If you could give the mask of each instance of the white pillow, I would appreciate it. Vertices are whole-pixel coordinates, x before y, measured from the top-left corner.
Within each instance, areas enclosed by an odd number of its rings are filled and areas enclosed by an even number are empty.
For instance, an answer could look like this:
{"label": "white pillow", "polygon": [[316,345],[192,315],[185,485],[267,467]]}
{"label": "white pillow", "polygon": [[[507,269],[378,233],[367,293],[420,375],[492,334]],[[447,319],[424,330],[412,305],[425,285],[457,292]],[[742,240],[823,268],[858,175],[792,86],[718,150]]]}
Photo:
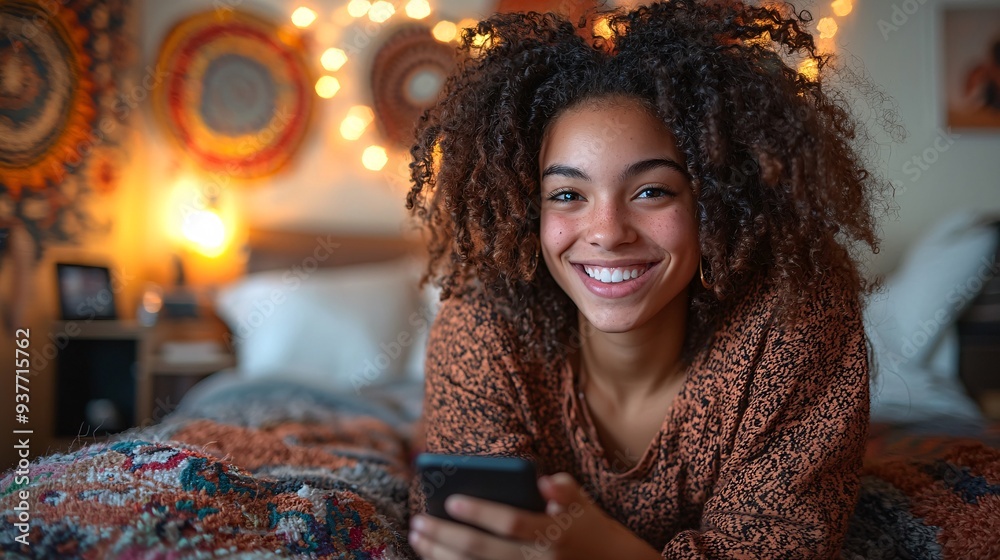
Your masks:
{"label": "white pillow", "polygon": [[276,377],[300,381],[328,390],[361,392],[367,387],[381,385],[401,378],[413,344],[421,333],[408,320],[417,308],[417,284],[420,268],[417,259],[405,258],[387,262],[317,270],[307,274],[300,270],[271,271],[252,274],[221,291],[216,300],[217,311],[233,333],[239,371],[246,378]]}
{"label": "white pillow", "polygon": [[927,364],[911,363],[900,366],[890,362],[884,348],[880,351],[877,341],[875,345],[880,372],[874,381],[871,414],[873,420],[887,422],[917,422],[942,418],[980,420],[982,416],[976,403],[969,397],[957,376],[958,337],[956,328],[952,326],[946,330],[945,336],[939,343],[939,349],[931,354],[932,362]]}
{"label": "white pillow", "polygon": [[958,344],[954,326],[956,320],[982,288],[991,271],[990,265],[998,243],[997,231],[977,210],[964,210],[952,214],[941,220],[916,242],[898,269],[885,283],[885,292],[874,295],[865,308],[865,327],[873,345],[878,372],[874,380],[872,399],[872,415],[875,419],[896,421],[925,419],[936,415],[975,418],[982,416],[974,402],[966,395],[958,376]]}
{"label": "white pillow", "polygon": [[955,321],[978,294],[991,274],[992,258],[997,251],[997,228],[988,223],[977,210],[962,210],[948,216],[935,225],[923,238],[917,241],[887,285],[895,305],[893,310],[896,320],[902,329],[898,334],[904,338],[900,343],[907,356],[917,361],[925,360],[943,334],[944,328]]}

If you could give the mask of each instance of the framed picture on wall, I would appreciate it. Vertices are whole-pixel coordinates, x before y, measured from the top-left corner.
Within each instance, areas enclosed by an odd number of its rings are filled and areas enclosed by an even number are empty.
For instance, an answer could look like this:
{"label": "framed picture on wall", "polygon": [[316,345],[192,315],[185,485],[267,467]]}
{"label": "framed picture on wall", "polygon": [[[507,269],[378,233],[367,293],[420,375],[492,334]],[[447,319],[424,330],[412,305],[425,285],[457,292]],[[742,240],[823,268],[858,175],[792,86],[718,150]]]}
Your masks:
{"label": "framed picture on wall", "polygon": [[112,288],[110,272],[107,267],[64,263],[56,263],[57,280],[62,320],[112,320],[116,318],[114,295]]}
{"label": "framed picture on wall", "polygon": [[953,129],[969,129],[989,131],[1000,131],[1000,6],[966,5],[944,6],[942,16],[943,70],[946,110],[946,125]]}

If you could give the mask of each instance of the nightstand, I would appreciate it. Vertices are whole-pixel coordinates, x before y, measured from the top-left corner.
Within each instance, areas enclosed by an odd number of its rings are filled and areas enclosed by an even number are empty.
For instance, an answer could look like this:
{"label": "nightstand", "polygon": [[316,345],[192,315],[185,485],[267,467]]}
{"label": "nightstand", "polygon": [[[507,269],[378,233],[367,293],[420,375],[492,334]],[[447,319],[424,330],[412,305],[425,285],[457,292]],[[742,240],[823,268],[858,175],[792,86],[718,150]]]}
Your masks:
{"label": "nightstand", "polygon": [[214,315],[204,314],[193,318],[162,318],[155,326],[149,327],[134,321],[111,320],[91,321],[58,321],[53,323],[51,337],[57,342],[54,439],[60,443],[77,437],[100,437],[134,427],[155,424],[175,408],[185,393],[198,382],[213,373],[235,365],[236,361],[228,346],[226,326]]}
{"label": "nightstand", "polygon": [[187,391],[204,378],[221,370],[235,366],[236,361],[227,341],[228,330],[223,322],[212,313],[203,313],[200,317],[161,318],[153,328],[150,364],[146,371],[148,382],[144,384],[148,392],[141,397],[146,407],[140,411],[140,425],[144,422],[148,424],[156,423],[173,410]]}
{"label": "nightstand", "polygon": [[54,321],[50,335],[56,343],[56,398],[54,435],[57,439],[80,436],[103,435],[124,430],[134,425],[144,412],[141,396],[147,393],[148,370],[151,363],[151,329],[133,321],[105,320]]}

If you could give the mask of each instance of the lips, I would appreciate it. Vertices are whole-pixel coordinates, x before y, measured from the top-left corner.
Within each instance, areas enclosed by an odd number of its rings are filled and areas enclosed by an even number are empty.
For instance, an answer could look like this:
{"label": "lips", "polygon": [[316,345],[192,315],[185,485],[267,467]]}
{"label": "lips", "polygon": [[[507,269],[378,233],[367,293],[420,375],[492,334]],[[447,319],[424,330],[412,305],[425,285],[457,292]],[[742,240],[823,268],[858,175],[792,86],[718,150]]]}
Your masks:
{"label": "lips", "polygon": [[[572,264],[584,285],[590,292],[602,298],[622,298],[638,292],[648,283],[650,276],[649,271],[658,266],[660,262],[647,263],[634,262],[613,266],[602,266],[594,264]],[[626,280],[626,270],[628,275]]]}

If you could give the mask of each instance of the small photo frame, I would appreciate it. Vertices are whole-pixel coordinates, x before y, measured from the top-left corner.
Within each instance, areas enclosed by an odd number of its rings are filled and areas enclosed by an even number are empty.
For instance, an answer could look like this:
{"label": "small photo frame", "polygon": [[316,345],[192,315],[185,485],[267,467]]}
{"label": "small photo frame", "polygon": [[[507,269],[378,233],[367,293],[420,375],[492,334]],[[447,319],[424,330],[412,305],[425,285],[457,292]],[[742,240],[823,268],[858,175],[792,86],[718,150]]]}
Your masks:
{"label": "small photo frame", "polygon": [[943,66],[946,112],[946,125],[952,129],[977,130],[985,132],[1000,132],[1000,6],[973,5],[945,6],[942,13]]}
{"label": "small photo frame", "polygon": [[110,272],[107,267],[77,264],[57,263],[57,280],[62,320],[116,320],[116,312]]}

